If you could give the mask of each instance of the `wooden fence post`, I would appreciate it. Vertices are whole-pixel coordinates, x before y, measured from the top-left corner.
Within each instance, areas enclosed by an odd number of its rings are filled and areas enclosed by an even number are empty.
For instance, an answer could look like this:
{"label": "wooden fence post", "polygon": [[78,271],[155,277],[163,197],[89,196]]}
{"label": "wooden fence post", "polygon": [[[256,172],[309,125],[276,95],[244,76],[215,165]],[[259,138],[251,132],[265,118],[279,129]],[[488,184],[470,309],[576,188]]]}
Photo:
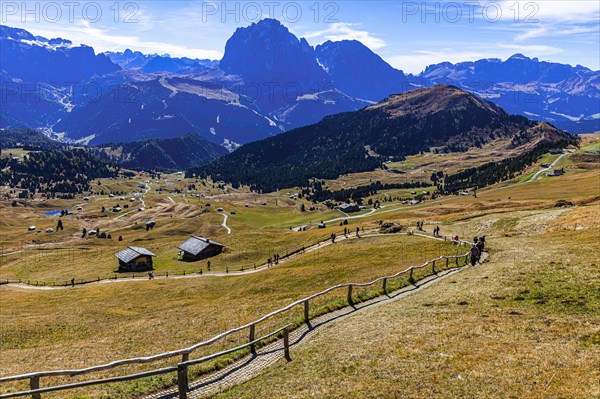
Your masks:
{"label": "wooden fence post", "polygon": [[436,274],[435,265],[435,260],[433,260],[432,263],[432,273],[435,274]]}
{"label": "wooden fence post", "polygon": [[[40,387],[40,380],[39,376],[34,376],[30,378],[30,386],[31,390],[39,389]],[[39,393],[36,393],[32,394],[32,399],[41,399],[41,394]]]}
{"label": "wooden fence post", "polygon": [[289,331],[288,327],[285,327],[283,332],[284,346],[284,356],[287,361],[291,361],[290,353],[289,348]]}
{"label": "wooden fence post", "polygon": [[413,269],[412,266],[409,270],[409,281],[412,285],[414,283],[413,274]]}
{"label": "wooden fence post", "polygon": [[353,304],[352,294],[353,288],[352,284],[348,285],[348,295],[347,293],[348,304],[352,306]]}
{"label": "wooden fence post", "polygon": [[458,265],[458,257],[455,257],[455,263],[457,267]]}
{"label": "wooden fence post", "polygon": [[[249,330],[249,342],[253,342],[255,339],[255,324],[251,324]],[[250,347],[251,347],[251,352],[254,356],[256,354],[256,350],[254,342]]]}
{"label": "wooden fence post", "polygon": [[188,366],[183,364],[178,364],[177,377],[178,391],[178,395],[179,399],[187,399],[187,392],[188,388],[187,379],[188,378],[187,374]]}
{"label": "wooden fence post", "polygon": [[309,301],[307,300],[305,301],[304,302],[304,320],[306,324],[309,324],[310,321],[309,316]]}
{"label": "wooden fence post", "polygon": [[384,295],[387,295],[387,278],[384,278],[383,281],[383,291]]}
{"label": "wooden fence post", "polygon": [[446,268],[448,268],[449,264],[449,258],[448,257],[444,258],[446,259]]}

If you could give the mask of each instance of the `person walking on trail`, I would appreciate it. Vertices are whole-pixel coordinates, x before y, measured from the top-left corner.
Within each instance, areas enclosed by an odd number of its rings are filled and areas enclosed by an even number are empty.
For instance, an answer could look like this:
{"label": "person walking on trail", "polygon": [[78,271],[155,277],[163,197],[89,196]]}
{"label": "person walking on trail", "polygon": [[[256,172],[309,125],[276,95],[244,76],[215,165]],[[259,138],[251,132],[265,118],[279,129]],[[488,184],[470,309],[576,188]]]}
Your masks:
{"label": "person walking on trail", "polygon": [[75,280],[73,277],[71,280],[71,286],[74,287],[75,285]]}
{"label": "person walking on trail", "polygon": [[332,233],[331,236],[332,243],[335,243],[336,235],[335,233]]}
{"label": "person walking on trail", "polygon": [[360,233],[360,228],[358,227],[356,227],[356,235],[359,239],[360,238],[359,231]]}
{"label": "person walking on trail", "polygon": [[474,267],[479,260],[480,254],[480,252],[476,244],[473,244],[470,251],[470,258],[471,266]]}
{"label": "person walking on trail", "polygon": [[153,273],[154,272],[150,271],[149,270],[148,275],[149,280],[153,280],[154,278]]}
{"label": "person walking on trail", "polygon": [[485,236],[480,236],[478,242],[478,247],[481,253],[482,251],[483,253],[485,246]]}
{"label": "person walking on trail", "polygon": [[456,234],[453,238],[453,241],[455,245],[458,245],[459,243],[459,238]]}

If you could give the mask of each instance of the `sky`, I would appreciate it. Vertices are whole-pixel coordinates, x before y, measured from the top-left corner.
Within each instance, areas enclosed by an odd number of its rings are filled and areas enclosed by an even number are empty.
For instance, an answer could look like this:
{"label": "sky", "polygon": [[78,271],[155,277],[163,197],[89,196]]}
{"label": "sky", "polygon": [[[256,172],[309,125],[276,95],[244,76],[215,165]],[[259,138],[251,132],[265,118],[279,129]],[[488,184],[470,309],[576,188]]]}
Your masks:
{"label": "sky", "polygon": [[579,64],[594,70],[600,69],[600,1],[514,1],[510,0],[439,2],[421,1],[207,1],[10,1],[0,0],[0,24],[17,27],[48,38],[60,37],[91,46],[97,51],[122,51],[129,49],[181,57],[221,59],[226,43],[236,29],[268,17],[277,19],[298,37],[305,37],[313,47],[327,40],[357,39],[393,66],[407,73],[419,73],[428,65],[446,61],[453,63],[488,58],[505,59],[516,53],[545,60],[575,65]]}

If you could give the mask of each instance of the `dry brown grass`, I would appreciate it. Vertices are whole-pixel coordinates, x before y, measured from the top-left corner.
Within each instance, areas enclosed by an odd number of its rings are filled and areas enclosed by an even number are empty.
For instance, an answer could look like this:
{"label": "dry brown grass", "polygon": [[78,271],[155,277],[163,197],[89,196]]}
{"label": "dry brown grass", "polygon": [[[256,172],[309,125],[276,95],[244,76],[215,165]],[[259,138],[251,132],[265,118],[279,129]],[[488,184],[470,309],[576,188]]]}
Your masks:
{"label": "dry brown grass", "polygon": [[[492,262],[467,270],[440,282],[435,286],[388,305],[369,310],[327,327],[312,340],[291,351],[293,362],[279,365],[264,375],[217,397],[223,398],[458,398],[594,398],[600,396],[600,277],[598,271],[598,230],[583,231],[519,238],[517,244],[536,248],[534,257],[513,250],[517,238],[492,240]],[[569,248],[566,238],[580,244],[576,250]]]}

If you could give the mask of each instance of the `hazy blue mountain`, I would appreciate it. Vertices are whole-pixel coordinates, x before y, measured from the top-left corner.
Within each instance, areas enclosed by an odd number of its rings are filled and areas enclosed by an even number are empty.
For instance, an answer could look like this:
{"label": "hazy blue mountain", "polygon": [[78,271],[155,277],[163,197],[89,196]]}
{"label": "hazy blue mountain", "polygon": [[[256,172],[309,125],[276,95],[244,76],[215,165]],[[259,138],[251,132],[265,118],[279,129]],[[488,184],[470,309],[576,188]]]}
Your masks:
{"label": "hazy blue mountain", "polygon": [[330,78],[316,60],[314,50],[305,39],[299,39],[277,20],[271,19],[265,19],[246,27],[237,29],[231,38],[227,41],[224,55],[220,63],[220,68],[226,73],[240,76],[244,83],[246,92],[255,92],[257,86],[260,94],[254,97],[263,109],[271,111],[291,103],[299,96],[328,90],[333,88]]}
{"label": "hazy blue mountain", "polygon": [[179,58],[167,55],[149,54],[144,54],[138,51],[133,52],[132,50],[128,49],[123,52],[105,52],[106,55],[115,63],[124,68],[130,69],[134,69],[149,73],[163,72],[180,73],[186,73],[201,68],[218,66],[218,61],[214,61],[206,59],[193,59],[185,57]]}
{"label": "hazy blue mountain", "polygon": [[2,60],[1,69],[13,78],[32,83],[43,82],[48,82],[59,85],[65,85],[71,82],[80,82],[86,80],[95,75],[99,76],[119,70],[119,66],[114,64],[103,54],[95,54],[94,49],[88,46],[73,46],[70,41],[62,39],[47,39],[43,38],[39,40],[30,33],[24,30],[0,25],[0,59]]}
{"label": "hazy blue mountain", "polygon": [[337,88],[346,94],[353,97],[376,102],[381,100],[393,93],[400,93],[411,88],[404,73],[392,67],[367,47],[358,41],[354,40],[344,40],[336,42],[328,41],[316,47],[315,53],[318,60],[328,73]]}
{"label": "hazy blue mountain", "polygon": [[496,103],[512,113],[517,113],[535,119],[546,121],[573,133],[600,130],[600,71],[594,71],[579,65],[574,67],[569,65],[540,61],[536,58],[529,58],[521,54],[516,54],[505,61],[497,59],[484,59],[473,62],[465,62],[453,64],[447,62],[428,66],[420,76],[432,84],[445,83],[454,85],[476,93]]}
{"label": "hazy blue mountain", "polygon": [[90,46],[75,46],[67,39],[35,36],[25,30],[0,26],[0,127],[26,126],[47,129],[68,140],[81,140],[99,143],[170,137],[194,131],[215,143],[232,148],[288,130],[317,122],[328,115],[361,109],[392,94],[398,94],[415,87],[427,87],[441,83],[454,85],[500,105],[508,112],[548,122],[571,132],[600,131],[600,72],[581,67],[541,61],[517,54],[505,61],[490,59],[453,64],[447,62],[430,66],[419,76],[407,75],[392,67],[358,41],[326,42],[314,49],[305,39],[298,38],[276,20],[266,19],[243,28],[238,28],[228,41],[222,61],[181,58],[130,51],[96,54]]}
{"label": "hazy blue mountain", "polygon": [[175,137],[187,132],[195,132],[216,143],[225,145],[230,142],[241,144],[281,132],[282,128],[273,121],[256,110],[252,102],[213,83],[187,77],[172,77],[162,76],[161,78],[123,84],[94,101],[79,107],[63,117],[54,127],[54,132],[67,132],[69,138],[91,144],[131,141],[136,141],[148,138],[160,138]]}

